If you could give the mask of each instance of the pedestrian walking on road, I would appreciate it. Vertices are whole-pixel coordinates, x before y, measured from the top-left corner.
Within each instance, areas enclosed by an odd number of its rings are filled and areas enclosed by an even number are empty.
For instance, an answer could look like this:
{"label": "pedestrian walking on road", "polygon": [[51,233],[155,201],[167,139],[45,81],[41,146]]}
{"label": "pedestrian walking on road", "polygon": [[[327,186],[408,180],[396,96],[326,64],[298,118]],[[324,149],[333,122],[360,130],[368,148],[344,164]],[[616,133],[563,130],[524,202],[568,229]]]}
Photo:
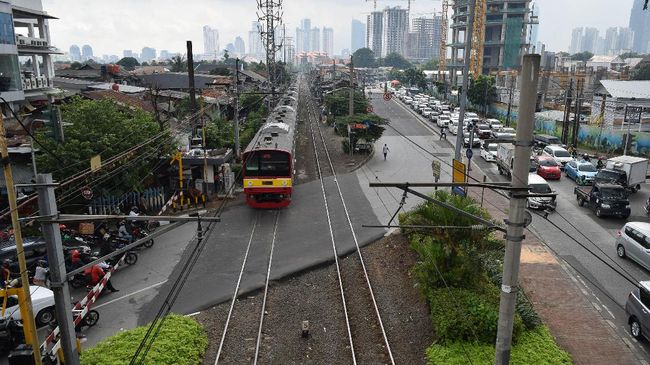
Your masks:
{"label": "pedestrian walking on road", "polygon": [[386,143],[383,147],[383,152],[384,160],[386,160],[387,156],[388,151],[389,153],[389,149]]}

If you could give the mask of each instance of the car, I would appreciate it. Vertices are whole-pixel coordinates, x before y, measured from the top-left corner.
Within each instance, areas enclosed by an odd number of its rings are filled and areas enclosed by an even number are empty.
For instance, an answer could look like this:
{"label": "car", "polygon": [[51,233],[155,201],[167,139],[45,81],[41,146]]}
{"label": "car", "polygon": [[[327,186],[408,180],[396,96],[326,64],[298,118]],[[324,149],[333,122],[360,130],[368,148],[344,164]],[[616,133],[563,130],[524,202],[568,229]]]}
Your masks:
{"label": "car", "polygon": [[456,118],[456,120],[452,120],[450,126],[449,124],[449,128],[450,132],[454,135],[456,135],[458,134],[458,130],[459,122]]}
{"label": "car", "polygon": [[488,125],[484,123],[477,123],[479,124],[475,124],[474,129],[475,136],[481,139],[486,139],[491,137],[491,131],[489,125]]}
{"label": "car", "polygon": [[476,113],[472,112],[466,112],[465,115],[465,119],[469,119],[474,118],[478,119],[478,115]]}
{"label": "car", "polygon": [[565,166],[565,172],[567,177],[574,180],[579,185],[592,184],[598,171],[594,165],[590,162],[583,160],[580,161],[572,161],[568,162]]}
{"label": "car", "polygon": [[438,127],[442,128],[443,127],[448,127],[450,120],[449,116],[445,115],[440,115],[437,120],[437,123]]}
{"label": "car", "polygon": [[[529,192],[535,194],[550,194],[554,193],[547,181],[542,177],[538,175],[533,173],[529,173],[528,184]],[[550,197],[527,197],[526,207],[529,209],[549,209],[554,210],[556,206],[555,196]]]}
{"label": "car", "polygon": [[436,122],[440,114],[439,112],[435,111],[435,108],[429,115],[429,119],[432,121]]}
{"label": "car", "polygon": [[480,154],[483,159],[488,162],[492,162],[496,161],[496,156],[498,145],[499,144],[493,143],[486,144],[484,143],[481,148]]}
{"label": "car", "polygon": [[[466,131],[463,132],[464,140],[463,146],[467,148],[469,148],[470,142],[470,132]],[[480,139],[475,136],[474,137],[472,141],[472,148],[479,147],[480,147],[481,143]]]}
{"label": "car", "polygon": [[616,244],[615,242],[617,256],[621,258],[629,258],[650,271],[650,223],[640,222],[627,222],[617,234]]}
{"label": "car", "polygon": [[423,109],[422,110],[422,115],[428,119],[432,112],[432,109],[428,106]]}
{"label": "car", "polygon": [[559,138],[554,136],[548,135],[535,135],[534,138],[535,143],[538,147],[543,148],[550,145],[557,145],[562,146],[562,144]]}
{"label": "car", "polygon": [[514,140],[515,136],[516,136],[516,132],[514,128],[504,127],[503,127],[495,131],[494,129],[492,132],[492,137],[496,139],[510,140]]}
{"label": "car", "polygon": [[553,158],[549,156],[542,155],[536,157],[536,173],[540,176],[546,179],[558,180],[561,178],[561,174],[560,165]]}
{"label": "car", "polygon": [[630,333],[632,337],[638,340],[644,339],[650,339],[650,281],[640,281],[637,287],[629,293],[625,306],[625,310],[627,317],[628,324],[630,327]]}
{"label": "car", "polygon": [[[30,290],[33,313],[35,313],[35,318],[37,326],[43,326],[48,324],[55,319],[55,314],[54,310],[55,306],[54,295],[52,291],[45,287],[33,285],[30,285]],[[4,314],[1,318],[3,319],[10,318],[17,320],[22,319],[17,296],[7,296],[6,308]],[[0,304],[6,304],[1,302],[5,299],[0,296]]]}
{"label": "car", "polygon": [[554,145],[549,145],[543,148],[543,154],[544,154],[553,158],[561,165],[561,169],[564,169],[564,165],[569,162],[574,160],[570,153],[567,150],[560,146]]}
{"label": "car", "polygon": [[489,125],[492,130],[494,131],[498,130],[502,128],[502,126],[501,122],[497,119],[487,119],[486,118],[485,123]]}

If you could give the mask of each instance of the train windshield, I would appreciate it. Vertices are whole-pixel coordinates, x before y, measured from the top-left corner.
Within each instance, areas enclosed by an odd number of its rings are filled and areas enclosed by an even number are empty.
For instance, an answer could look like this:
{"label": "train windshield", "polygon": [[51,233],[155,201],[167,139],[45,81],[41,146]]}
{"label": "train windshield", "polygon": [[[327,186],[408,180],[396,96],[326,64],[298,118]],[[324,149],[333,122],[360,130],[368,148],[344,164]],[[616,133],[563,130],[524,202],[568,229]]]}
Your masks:
{"label": "train windshield", "polygon": [[291,177],[290,155],[288,153],[279,151],[253,151],[248,154],[246,158],[246,166],[245,173],[247,177],[256,176],[261,176],[278,177],[282,176]]}

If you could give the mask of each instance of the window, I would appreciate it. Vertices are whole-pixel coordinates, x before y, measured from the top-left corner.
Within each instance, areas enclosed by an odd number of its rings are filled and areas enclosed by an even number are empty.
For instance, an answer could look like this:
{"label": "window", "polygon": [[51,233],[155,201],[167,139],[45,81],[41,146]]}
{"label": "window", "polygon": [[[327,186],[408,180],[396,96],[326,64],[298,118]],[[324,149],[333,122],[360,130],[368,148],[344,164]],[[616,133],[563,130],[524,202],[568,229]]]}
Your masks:
{"label": "window", "polygon": [[15,38],[13,20],[11,14],[5,13],[0,12],[0,44],[6,44],[15,45]]}
{"label": "window", "polygon": [[579,166],[579,171],[586,172],[595,172],[598,170],[591,164],[583,164]]}
{"label": "window", "polygon": [[264,176],[269,177],[291,177],[291,171],[290,154],[279,151],[255,151],[248,154],[246,158],[246,168],[245,172],[247,177],[260,177]]}
{"label": "window", "polygon": [[554,152],[555,157],[563,157],[561,158],[567,157],[571,157],[571,155],[565,150],[555,150],[555,154]]}
{"label": "window", "polygon": [[539,166],[550,167],[558,166],[557,162],[555,160],[549,159],[540,159],[538,163]]}
{"label": "window", "polygon": [[650,308],[650,293],[643,288],[640,288],[640,300],[642,303],[646,308]]}
{"label": "window", "polygon": [[567,164],[573,168],[576,168],[576,163],[573,161],[572,161]]}
{"label": "window", "polygon": [[0,92],[21,90],[22,86],[19,69],[18,56],[16,55],[2,54],[4,55],[0,55]]}
{"label": "window", "polygon": [[630,227],[626,227],[625,229],[625,233],[637,243],[645,249],[650,249],[650,239],[638,231]]}

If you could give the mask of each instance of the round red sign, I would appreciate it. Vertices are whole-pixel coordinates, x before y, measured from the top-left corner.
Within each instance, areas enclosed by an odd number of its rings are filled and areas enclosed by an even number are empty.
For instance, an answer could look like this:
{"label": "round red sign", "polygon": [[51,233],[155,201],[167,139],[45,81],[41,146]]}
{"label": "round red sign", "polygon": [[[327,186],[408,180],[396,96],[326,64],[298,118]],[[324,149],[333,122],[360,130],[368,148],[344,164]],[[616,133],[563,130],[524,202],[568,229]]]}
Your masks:
{"label": "round red sign", "polygon": [[385,92],[383,97],[385,101],[389,101],[392,97],[392,95],[391,94],[387,92],[386,94]]}
{"label": "round red sign", "polygon": [[81,193],[82,197],[88,200],[92,199],[93,195],[93,192],[91,188],[86,186],[86,187],[81,188]]}

